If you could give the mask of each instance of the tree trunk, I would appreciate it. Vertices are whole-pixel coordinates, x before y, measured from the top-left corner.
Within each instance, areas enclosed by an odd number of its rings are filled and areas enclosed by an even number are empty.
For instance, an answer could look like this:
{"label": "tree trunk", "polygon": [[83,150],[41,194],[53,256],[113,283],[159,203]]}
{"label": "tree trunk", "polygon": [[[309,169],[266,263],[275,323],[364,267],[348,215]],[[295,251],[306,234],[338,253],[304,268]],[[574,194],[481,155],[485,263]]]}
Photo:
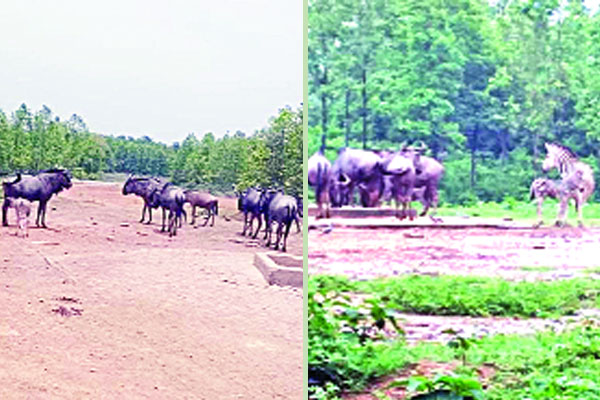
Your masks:
{"label": "tree trunk", "polygon": [[[322,123],[321,121],[322,126],[322,130],[323,134],[327,134],[327,116],[328,112],[327,107],[327,98],[326,94],[323,92],[321,93],[322,113]],[[325,86],[328,82],[327,81],[327,67],[325,67],[324,70],[323,76],[321,80],[321,86]]]}
{"label": "tree trunk", "polygon": [[367,73],[364,68],[362,71],[362,114],[363,122],[362,135],[363,149],[366,149],[367,145],[366,146],[367,134],[367,91],[366,87],[367,81]]}
{"label": "tree trunk", "polygon": [[349,89],[346,90],[345,103],[345,147],[349,147],[350,126],[349,106],[350,100],[350,94],[351,94]]}

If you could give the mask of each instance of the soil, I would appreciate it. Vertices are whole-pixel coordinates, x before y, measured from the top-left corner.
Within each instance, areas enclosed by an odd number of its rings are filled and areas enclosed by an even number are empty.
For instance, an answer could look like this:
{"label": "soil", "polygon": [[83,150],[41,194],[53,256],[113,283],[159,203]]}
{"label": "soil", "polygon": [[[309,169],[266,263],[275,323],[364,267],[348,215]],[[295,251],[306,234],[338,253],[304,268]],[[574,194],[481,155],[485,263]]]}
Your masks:
{"label": "soil", "polygon": [[[76,182],[70,190],[61,193],[49,202],[46,221],[48,229],[30,228],[28,238],[17,238],[14,214],[11,209],[8,227],[0,228],[0,341],[0,398],[35,398],[222,399],[302,399],[302,290],[268,285],[253,264],[254,252],[266,250],[261,243],[241,236],[242,221],[236,214],[236,199],[222,198],[214,228],[184,226],[173,239],[160,232],[160,212],[154,212],[154,223],[140,224],[142,202],[137,196],[122,196],[119,184]],[[302,254],[302,238],[293,227],[288,242],[288,253]]]}
{"label": "soil", "polygon": [[375,229],[334,227],[322,230],[309,230],[309,274],[326,274],[345,275],[353,279],[368,279],[411,273],[434,275],[447,274],[503,277],[507,279],[545,279],[550,280],[580,276],[591,276],[600,271],[600,261],[597,256],[597,250],[600,244],[600,228],[569,228],[509,229],[479,228],[452,229],[419,227],[403,229]]}

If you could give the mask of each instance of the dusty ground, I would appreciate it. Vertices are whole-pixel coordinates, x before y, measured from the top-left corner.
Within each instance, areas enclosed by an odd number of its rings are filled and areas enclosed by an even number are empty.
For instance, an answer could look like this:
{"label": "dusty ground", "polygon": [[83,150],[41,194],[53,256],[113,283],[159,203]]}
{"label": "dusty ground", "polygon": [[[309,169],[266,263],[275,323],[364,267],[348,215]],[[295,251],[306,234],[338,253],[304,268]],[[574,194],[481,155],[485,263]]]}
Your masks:
{"label": "dusty ground", "polygon": [[[11,227],[0,229],[0,366],[0,398],[113,399],[302,399],[302,290],[268,286],[253,264],[255,244],[240,236],[241,224],[239,220],[226,221],[219,217],[214,228],[184,228],[172,239],[159,232],[159,212],[152,225],[140,225],[141,200],[133,196],[123,196],[117,184],[78,183],[50,201],[46,221],[50,229],[30,229],[30,238],[23,239],[15,237],[14,214],[10,218]],[[288,253],[301,254],[302,238],[293,228],[288,245]],[[235,199],[224,199],[220,204],[220,215],[234,215]]]}
{"label": "dusty ground", "polygon": [[497,276],[509,279],[558,279],[600,272],[600,260],[597,255],[600,244],[600,228],[581,229],[573,228],[508,229],[478,228],[455,229],[427,228],[388,229],[382,228],[373,229],[333,227],[329,233],[327,229],[309,230],[309,275],[318,273],[346,275],[354,279],[369,279],[380,276],[391,276],[408,273],[428,274],[432,275],[443,274]]}

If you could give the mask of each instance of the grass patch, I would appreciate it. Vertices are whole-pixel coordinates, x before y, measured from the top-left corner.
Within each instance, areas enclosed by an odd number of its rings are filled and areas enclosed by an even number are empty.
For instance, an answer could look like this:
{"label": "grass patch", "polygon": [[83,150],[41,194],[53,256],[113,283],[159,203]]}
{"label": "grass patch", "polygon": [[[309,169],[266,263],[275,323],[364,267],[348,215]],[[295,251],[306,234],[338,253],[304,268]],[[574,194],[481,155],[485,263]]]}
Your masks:
{"label": "grass patch", "polygon": [[[381,335],[365,334],[372,327],[394,323],[393,315],[400,304],[413,310],[423,308],[445,315],[452,310],[470,310],[468,315],[483,315],[502,310],[501,315],[565,315],[582,306],[596,303],[598,287],[594,281],[577,280],[546,283],[542,282],[530,283],[504,282],[494,279],[412,277],[380,280],[369,282],[353,282],[344,278],[311,276],[309,283],[308,313],[309,317],[309,385],[324,384],[317,379],[324,374],[328,376],[327,390],[311,388],[312,398],[335,399],[340,390],[358,391],[377,378],[391,374],[420,360],[443,362],[458,360],[463,365],[455,372],[466,380],[478,377],[476,372],[481,365],[493,365],[496,374],[486,389],[485,397],[492,400],[533,399],[600,399],[600,326],[592,321],[585,322],[574,330],[561,333],[547,332],[527,336],[501,335],[480,339],[469,339],[469,345],[456,347],[425,343],[409,348],[402,338],[393,340]],[[343,294],[349,291],[372,294],[360,305],[355,305],[350,297]]]}
{"label": "grass patch", "polygon": [[404,312],[428,315],[455,315],[481,317],[493,316],[526,317],[556,317],[571,314],[578,309],[597,306],[600,302],[600,281],[585,279],[562,280],[550,282],[514,282],[496,278],[449,276],[432,277],[428,276],[412,275],[390,278],[384,278],[367,281],[352,281],[344,277],[316,275],[310,277],[309,288],[324,293],[336,293],[351,292],[371,295],[375,297],[387,308]]}
{"label": "grass patch", "polygon": [[522,266],[520,269],[524,271],[531,272],[548,272],[556,270],[556,268],[554,267],[540,266]]}

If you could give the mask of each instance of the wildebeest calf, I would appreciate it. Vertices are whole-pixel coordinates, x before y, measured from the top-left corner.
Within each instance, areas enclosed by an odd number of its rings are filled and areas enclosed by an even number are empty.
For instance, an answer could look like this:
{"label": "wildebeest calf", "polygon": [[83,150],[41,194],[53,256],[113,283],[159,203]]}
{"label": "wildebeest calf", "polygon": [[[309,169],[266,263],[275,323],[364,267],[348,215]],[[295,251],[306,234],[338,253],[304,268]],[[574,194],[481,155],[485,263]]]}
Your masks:
{"label": "wildebeest calf", "polygon": [[28,231],[29,219],[31,212],[31,203],[25,200],[21,199],[11,198],[7,198],[8,207],[14,209],[16,214],[18,227],[17,236],[28,237]]}
{"label": "wildebeest calf", "polygon": [[213,227],[215,219],[215,215],[218,215],[218,198],[214,196],[209,193],[198,192],[193,190],[184,190],[185,198],[185,202],[187,202],[191,205],[192,209],[192,218],[191,225],[195,224],[196,212],[196,208],[198,207],[206,209],[209,212],[205,220],[204,226],[206,226],[212,215],[211,227],[212,225]]}

